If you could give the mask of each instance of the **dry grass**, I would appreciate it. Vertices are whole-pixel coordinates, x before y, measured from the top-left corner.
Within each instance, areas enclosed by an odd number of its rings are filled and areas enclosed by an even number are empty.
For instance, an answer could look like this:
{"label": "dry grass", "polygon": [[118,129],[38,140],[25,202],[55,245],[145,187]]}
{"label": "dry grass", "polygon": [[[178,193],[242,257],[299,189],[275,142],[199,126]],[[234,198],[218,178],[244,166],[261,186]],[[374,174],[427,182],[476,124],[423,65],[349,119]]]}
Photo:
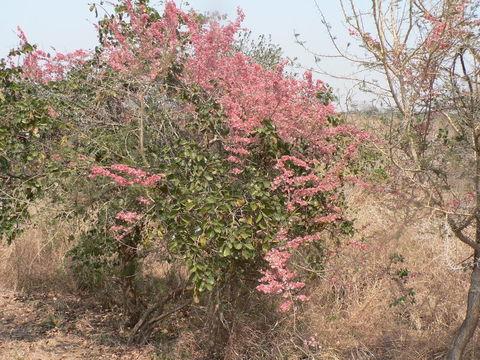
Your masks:
{"label": "dry grass", "polygon": [[[468,287],[468,273],[464,272],[459,264],[469,256],[469,249],[451,237],[443,233],[443,219],[430,216],[426,211],[403,206],[394,198],[360,195],[355,200],[357,211],[357,228],[367,227],[363,232],[368,248],[364,250],[350,246],[345,248],[330,262],[323,282],[316,287],[304,316],[312,333],[316,332],[324,349],[328,349],[340,359],[379,359],[414,360],[440,358],[449,342],[454,331],[464,316],[466,295]],[[403,282],[397,275],[398,271],[407,268],[410,274]],[[467,359],[477,359],[480,351],[471,347]],[[415,292],[414,299],[408,295],[410,287]],[[404,304],[394,301],[406,295]],[[400,255],[405,259],[402,263],[398,261]]]}
{"label": "dry grass", "polygon": [[25,227],[25,232],[10,245],[0,242],[0,287],[9,289],[24,293],[29,293],[41,291],[67,292],[72,290],[74,286],[74,280],[68,268],[65,254],[75,245],[69,240],[69,236],[75,236],[84,228],[85,224],[78,220],[65,221],[64,219],[56,220],[57,210],[47,201],[42,201],[31,207],[32,220]]}

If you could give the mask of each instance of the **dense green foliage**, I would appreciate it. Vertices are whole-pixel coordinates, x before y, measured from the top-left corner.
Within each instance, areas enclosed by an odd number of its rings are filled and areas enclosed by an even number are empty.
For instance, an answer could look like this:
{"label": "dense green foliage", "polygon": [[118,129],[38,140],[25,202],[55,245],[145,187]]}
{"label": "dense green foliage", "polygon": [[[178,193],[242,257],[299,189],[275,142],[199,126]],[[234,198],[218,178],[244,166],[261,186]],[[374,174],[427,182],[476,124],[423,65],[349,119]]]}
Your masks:
{"label": "dense green foliage", "polygon": [[[40,94],[41,89],[18,78],[22,72],[21,67],[9,66],[3,58],[0,63],[0,137],[0,237],[5,236],[10,243],[21,230],[20,223],[28,217],[28,206],[42,191],[41,180],[45,176],[46,166],[45,160],[51,144],[54,140],[58,126],[50,114],[48,103]],[[19,56],[31,52],[34,48],[28,44],[24,47],[11,53],[11,55]]]}

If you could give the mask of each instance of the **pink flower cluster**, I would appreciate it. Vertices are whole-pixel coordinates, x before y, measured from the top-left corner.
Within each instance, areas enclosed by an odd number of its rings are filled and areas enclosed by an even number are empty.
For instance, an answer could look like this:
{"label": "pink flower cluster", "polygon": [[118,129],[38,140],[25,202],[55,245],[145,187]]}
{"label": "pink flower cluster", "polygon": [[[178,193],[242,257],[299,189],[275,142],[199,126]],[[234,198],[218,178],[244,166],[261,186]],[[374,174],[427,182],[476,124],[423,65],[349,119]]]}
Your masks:
{"label": "pink flower cluster", "polygon": [[139,196],[136,200],[141,204],[145,205],[149,205],[153,203],[153,201],[152,200]]}
{"label": "pink flower cluster", "polygon": [[110,232],[116,233],[118,234],[114,236],[115,240],[119,241],[121,240],[127,235],[133,231],[134,227],[132,226],[115,225],[116,226],[111,226],[109,229]]}
{"label": "pink flower cluster", "polygon": [[468,5],[472,2],[468,0],[453,0],[448,3],[448,8],[443,9],[443,13],[437,16],[427,13],[423,17],[431,24],[431,28],[425,43],[426,49],[437,51],[443,51],[448,49],[455,44],[456,39],[464,37],[471,33],[471,29],[467,28],[472,25],[466,21],[465,14]]}
{"label": "pink flower cluster", "polygon": [[[124,164],[115,164],[110,166],[110,170],[106,168],[100,167],[92,167],[90,170],[91,173],[87,176],[93,178],[100,176],[106,176],[113,180],[117,184],[124,187],[136,184],[147,187],[151,187],[156,185],[159,181],[166,176],[163,174],[155,174],[151,175],[148,173],[140,169],[136,169]],[[125,174],[122,176],[117,173]],[[128,179],[125,175],[129,175]]]}
{"label": "pink flower cluster", "polygon": [[333,105],[325,105],[317,100],[316,95],[326,90],[326,86],[322,81],[314,80],[311,72],[307,71],[302,80],[285,77],[283,73],[285,63],[281,64],[274,70],[266,69],[242,53],[233,51],[235,43],[235,35],[240,29],[244,14],[238,9],[238,18],[234,22],[224,25],[214,21],[206,23],[192,12],[188,14],[178,9],[172,1],[166,2],[164,17],[157,21],[150,21],[143,5],[134,6],[130,0],[124,0],[129,16],[128,31],[135,32],[135,41],[124,35],[124,20],[114,19],[110,24],[114,37],[105,41],[106,50],[102,58],[112,67],[122,72],[136,76],[147,74],[148,79],[153,80],[164,74],[174,62],[179,63],[185,68],[180,80],[186,85],[200,87],[208,98],[214,100],[221,105],[231,132],[225,142],[225,149],[233,154],[226,159],[236,165],[236,169],[233,173],[241,174],[242,158],[250,155],[249,145],[256,141],[252,137],[252,133],[263,126],[263,121],[267,119],[271,120],[284,140],[294,142],[307,140],[315,151],[324,155],[334,153],[338,150],[331,140],[332,136],[341,135],[345,129],[329,127],[325,117],[334,113]]}
{"label": "pink flower cluster", "polygon": [[[165,75],[169,68],[180,56],[181,48],[186,32],[180,30],[183,22],[189,24],[195,21],[194,18],[179,10],[172,1],[166,2],[164,16],[156,21],[151,21],[144,5],[134,6],[131,0],[121,1],[126,8],[129,16],[128,30],[126,30],[124,21],[118,17],[109,23],[109,27],[114,37],[105,39],[103,44],[105,48],[102,59],[113,68],[123,73],[147,81],[153,81]],[[132,32],[136,35],[135,41],[124,35],[125,31]]]}
{"label": "pink flower cluster", "polygon": [[[53,56],[45,51],[34,49],[33,51],[26,54],[22,60],[22,73],[23,77],[43,83],[51,81],[57,81],[63,79],[70,70],[83,64],[91,55],[89,52],[81,49],[66,54],[58,52]],[[28,40],[23,30],[18,26],[19,37],[23,45],[29,44]],[[56,113],[52,108],[52,115]],[[10,62],[13,66],[13,61],[11,58]]]}
{"label": "pink flower cluster", "polygon": [[358,248],[362,250],[367,250],[368,248],[368,246],[366,244],[355,239],[356,240],[352,240],[348,243],[351,245],[355,248]]}
{"label": "pink flower cluster", "polygon": [[434,84],[438,76],[438,67],[443,58],[459,45],[469,38],[472,34],[477,33],[480,29],[478,23],[467,18],[467,9],[474,3],[469,0],[453,0],[446,3],[446,7],[442,9],[440,14],[435,14],[425,13],[424,17],[427,22],[427,35],[421,49],[422,55],[414,60],[407,67],[406,78],[409,84],[414,84],[422,99],[426,101],[438,95]]}
{"label": "pink flower cluster", "polygon": [[318,340],[317,339],[318,334],[315,333],[313,336],[311,336],[303,341],[304,343],[304,345],[315,348],[320,348],[321,346]]}
{"label": "pink flower cluster", "polygon": [[141,215],[135,212],[127,211],[120,211],[116,216],[115,218],[123,221],[130,224],[134,223],[141,219]]}
{"label": "pink flower cluster", "polygon": [[119,211],[116,216],[115,219],[122,221],[130,225],[129,226],[119,225],[110,226],[109,231],[118,234],[113,237],[118,241],[122,240],[126,235],[127,235],[133,231],[135,226],[133,225],[140,221],[142,217],[141,215],[135,212],[127,211]]}
{"label": "pink flower cluster", "polygon": [[279,306],[278,311],[283,312],[290,310],[294,303],[293,300],[302,301],[307,301],[309,297],[302,295],[295,295],[296,291],[304,287],[306,283],[291,281],[296,276],[296,272],[288,269],[287,264],[288,261],[291,256],[290,252],[273,249],[267,253],[265,257],[269,264],[270,268],[262,271],[263,276],[259,281],[264,283],[257,286],[257,290],[266,294],[280,294],[287,299]]}
{"label": "pink flower cluster", "polygon": [[[263,270],[263,277],[258,280],[262,283],[256,287],[258,291],[268,294],[281,294],[283,298],[288,298],[280,306],[278,310],[281,312],[288,311],[294,303],[294,301],[304,302],[309,300],[308,296],[301,294],[297,294],[298,290],[304,287],[306,283],[293,281],[297,274],[288,268],[288,261],[291,256],[291,250],[296,249],[301,246],[311,242],[318,241],[322,235],[321,231],[311,235],[299,236],[289,241],[283,246],[273,249],[266,254],[265,258],[269,265],[269,269]],[[283,241],[288,240],[287,229],[281,229],[277,235],[278,240]]]}
{"label": "pink flower cluster", "polygon": [[[94,178],[100,176],[107,176],[117,184],[123,187],[134,185],[138,185],[148,187],[154,186],[159,181],[165,177],[165,174],[154,174],[152,175],[140,169],[133,168],[124,164],[113,164],[108,169],[101,167],[95,167],[91,168],[89,178]],[[109,228],[109,232],[118,233],[113,237],[119,241],[134,230],[136,224],[142,219],[142,215],[132,211],[119,211],[114,219],[116,219],[129,225],[115,225]],[[136,200],[141,204],[147,205],[153,203],[153,201],[149,199],[139,196]]]}

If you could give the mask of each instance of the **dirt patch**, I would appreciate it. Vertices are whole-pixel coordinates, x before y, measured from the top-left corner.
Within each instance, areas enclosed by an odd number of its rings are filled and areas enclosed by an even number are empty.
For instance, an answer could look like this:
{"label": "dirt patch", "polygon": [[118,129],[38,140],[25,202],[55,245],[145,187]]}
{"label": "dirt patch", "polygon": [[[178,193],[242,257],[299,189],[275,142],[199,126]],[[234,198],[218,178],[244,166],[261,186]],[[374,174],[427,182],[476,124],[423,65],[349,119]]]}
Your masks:
{"label": "dirt patch", "polygon": [[126,333],[119,325],[118,313],[99,308],[78,296],[56,296],[52,294],[29,296],[18,296],[9,290],[0,289],[0,360],[42,360],[119,359],[130,360],[157,359],[154,346],[133,347],[126,344]]}

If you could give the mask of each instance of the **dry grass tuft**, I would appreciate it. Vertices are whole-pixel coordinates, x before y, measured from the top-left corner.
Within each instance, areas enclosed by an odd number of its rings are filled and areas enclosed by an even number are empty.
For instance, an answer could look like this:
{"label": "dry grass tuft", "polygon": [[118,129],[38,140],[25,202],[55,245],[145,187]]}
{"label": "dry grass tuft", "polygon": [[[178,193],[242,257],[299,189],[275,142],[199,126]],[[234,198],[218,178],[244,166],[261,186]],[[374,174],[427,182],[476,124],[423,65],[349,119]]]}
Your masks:
{"label": "dry grass tuft", "polygon": [[25,225],[25,231],[10,246],[4,242],[0,242],[0,287],[24,293],[45,292],[69,292],[75,287],[74,279],[68,267],[66,253],[75,245],[69,239],[79,233],[85,226],[80,220],[76,219],[69,221],[62,219],[56,221],[57,210],[47,201],[43,201],[32,206],[31,211],[32,216],[29,224]]}

